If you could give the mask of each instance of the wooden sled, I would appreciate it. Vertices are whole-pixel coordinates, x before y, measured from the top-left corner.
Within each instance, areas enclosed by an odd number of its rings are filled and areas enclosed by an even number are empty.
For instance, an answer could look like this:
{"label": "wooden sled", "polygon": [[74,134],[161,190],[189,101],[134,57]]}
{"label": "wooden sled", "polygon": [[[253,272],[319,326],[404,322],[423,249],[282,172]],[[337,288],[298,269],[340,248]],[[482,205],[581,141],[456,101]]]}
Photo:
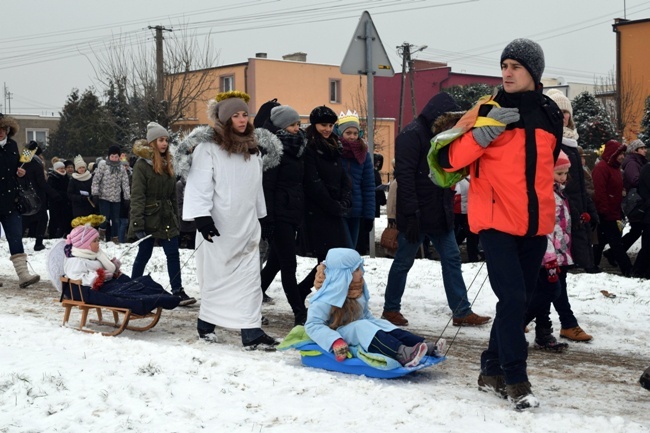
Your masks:
{"label": "wooden sled", "polygon": [[[162,311],[162,307],[158,307],[155,311],[144,315],[137,315],[127,308],[104,306],[86,303],[81,288],[81,280],[73,280],[66,277],[61,277],[60,279],[62,286],[67,284],[71,298],[64,298],[62,294],[60,301],[65,310],[64,312],[63,325],[67,327],[73,306],[82,311],[78,328],[71,327],[83,332],[92,333],[100,333],[105,336],[116,336],[122,333],[126,329],[134,331],[145,331],[154,327],[159,321]],[[90,320],[90,322],[101,326],[109,326],[117,329],[112,332],[102,332],[87,328],[88,314],[90,310],[95,310],[97,316],[97,320]],[[113,317],[113,321],[103,320],[102,309],[112,312]],[[130,324],[132,320],[143,320],[148,319],[148,323],[142,326],[135,326]]]}

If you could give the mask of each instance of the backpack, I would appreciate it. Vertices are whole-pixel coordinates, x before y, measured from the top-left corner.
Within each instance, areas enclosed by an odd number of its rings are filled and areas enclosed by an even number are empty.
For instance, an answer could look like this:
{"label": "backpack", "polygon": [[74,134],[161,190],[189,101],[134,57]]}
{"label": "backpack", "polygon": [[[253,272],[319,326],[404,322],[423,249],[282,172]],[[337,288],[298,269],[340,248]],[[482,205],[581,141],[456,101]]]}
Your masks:
{"label": "backpack", "polygon": [[636,188],[631,188],[623,199],[621,206],[623,213],[627,216],[628,221],[633,222],[638,222],[642,221],[645,215],[645,211],[644,200],[639,194]]}

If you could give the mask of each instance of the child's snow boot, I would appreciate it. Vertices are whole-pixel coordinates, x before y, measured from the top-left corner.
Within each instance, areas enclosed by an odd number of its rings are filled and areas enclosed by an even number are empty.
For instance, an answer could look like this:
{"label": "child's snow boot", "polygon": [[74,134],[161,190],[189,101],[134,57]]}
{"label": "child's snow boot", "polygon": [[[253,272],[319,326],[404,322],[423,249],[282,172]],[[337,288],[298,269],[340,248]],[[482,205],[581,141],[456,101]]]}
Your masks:
{"label": "child's snow boot", "polygon": [[536,334],[534,346],[535,349],[544,350],[553,352],[557,353],[561,353],[568,348],[568,343],[559,343],[556,339],[552,334],[552,328],[548,328],[546,329],[536,330]]}

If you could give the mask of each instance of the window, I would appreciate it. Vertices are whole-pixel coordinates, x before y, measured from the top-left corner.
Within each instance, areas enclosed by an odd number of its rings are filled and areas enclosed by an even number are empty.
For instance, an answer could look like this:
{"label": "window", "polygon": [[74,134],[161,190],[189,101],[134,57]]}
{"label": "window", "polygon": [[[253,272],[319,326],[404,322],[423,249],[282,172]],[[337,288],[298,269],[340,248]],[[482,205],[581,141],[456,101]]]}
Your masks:
{"label": "window", "polygon": [[335,80],[331,79],[329,83],[329,87],[330,101],[332,103],[340,103],[340,80]]}
{"label": "window", "polygon": [[48,130],[46,129],[27,129],[26,132],[27,138],[27,142],[34,140],[42,146],[47,146]]}
{"label": "window", "polygon": [[232,76],[224,76],[220,78],[220,87],[222,92],[225,92],[234,90],[234,76],[230,75]]}

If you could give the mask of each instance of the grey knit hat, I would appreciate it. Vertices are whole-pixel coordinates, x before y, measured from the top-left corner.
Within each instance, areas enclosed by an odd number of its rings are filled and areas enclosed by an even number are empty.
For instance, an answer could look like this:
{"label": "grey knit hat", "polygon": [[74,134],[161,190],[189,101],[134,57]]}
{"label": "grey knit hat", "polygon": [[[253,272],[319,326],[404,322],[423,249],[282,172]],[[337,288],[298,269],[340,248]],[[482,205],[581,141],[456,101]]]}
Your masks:
{"label": "grey knit hat", "polygon": [[270,116],[271,121],[277,128],[283,129],[295,123],[300,121],[300,117],[297,111],[291,107],[287,105],[283,105],[272,108]]}
{"label": "grey knit hat", "polygon": [[244,111],[248,113],[249,109],[247,103],[243,99],[236,97],[230,97],[219,102],[216,107],[218,119],[224,125],[234,114],[240,111]]}
{"label": "grey knit hat", "polygon": [[147,126],[147,130],[146,137],[148,143],[154,142],[161,137],[168,137],[169,135],[168,131],[162,126],[155,122],[149,122]]}
{"label": "grey knit hat", "polygon": [[505,47],[501,55],[500,64],[506,59],[512,59],[522,64],[530,74],[534,80],[535,84],[539,84],[545,67],[545,62],[543,50],[539,44],[531,40],[523,38],[519,38],[514,40]]}
{"label": "grey knit hat", "polygon": [[647,147],[645,143],[638,139],[636,139],[632,141],[627,145],[627,151],[628,153],[632,153],[641,148],[643,148]]}
{"label": "grey knit hat", "polygon": [[61,168],[65,169],[65,166],[64,162],[60,161],[58,161],[53,164],[53,169],[56,170],[57,170]]}

